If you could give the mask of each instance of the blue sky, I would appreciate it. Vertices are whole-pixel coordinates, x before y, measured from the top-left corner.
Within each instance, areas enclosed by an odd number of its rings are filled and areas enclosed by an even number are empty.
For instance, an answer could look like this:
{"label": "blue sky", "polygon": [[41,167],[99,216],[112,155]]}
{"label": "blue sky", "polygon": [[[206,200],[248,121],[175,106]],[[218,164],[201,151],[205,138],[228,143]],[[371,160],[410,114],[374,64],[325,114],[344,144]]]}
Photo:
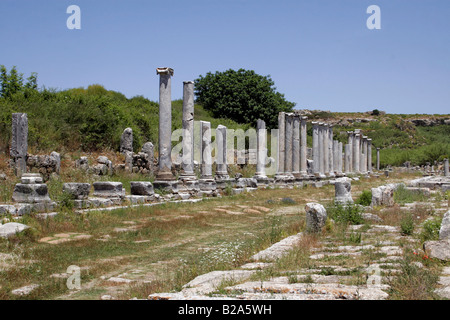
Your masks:
{"label": "blue sky", "polygon": [[[168,66],[175,70],[172,88],[173,99],[182,98],[182,82],[211,72],[242,68],[255,70],[260,75],[271,75],[278,89],[290,101],[296,102],[298,110],[304,108],[348,112],[378,109],[393,113],[450,113],[450,0],[281,0],[277,1],[255,0],[131,0],[127,1],[109,0],[0,0],[0,63],[10,69],[14,64],[26,77],[32,72],[37,72],[39,85],[60,89],[83,87],[96,83],[129,96],[142,95],[154,101],[158,101],[158,79],[155,68]],[[78,5],[81,9],[81,30],[70,30],[65,26],[69,15],[65,12],[69,5]],[[371,5],[378,5],[381,10],[381,30],[370,30],[366,27],[367,9]]]}

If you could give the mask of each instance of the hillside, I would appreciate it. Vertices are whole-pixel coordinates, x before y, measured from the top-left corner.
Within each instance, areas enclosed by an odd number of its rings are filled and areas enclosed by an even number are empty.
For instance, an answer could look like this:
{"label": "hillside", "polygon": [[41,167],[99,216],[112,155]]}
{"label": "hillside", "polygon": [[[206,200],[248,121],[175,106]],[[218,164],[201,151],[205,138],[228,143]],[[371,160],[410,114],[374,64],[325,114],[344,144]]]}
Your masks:
{"label": "hillside", "polygon": [[[11,114],[15,112],[24,112],[28,114],[29,122],[29,153],[48,153],[54,150],[63,153],[118,151],[120,138],[124,128],[131,127],[134,133],[134,148],[137,152],[145,142],[150,141],[156,145],[158,134],[158,103],[139,96],[129,99],[119,92],[107,90],[100,85],[92,85],[87,88],[78,88],[60,91],[50,90],[26,90],[15,94],[7,98],[0,98],[0,152],[8,155],[11,132]],[[334,113],[323,111],[300,110],[299,113],[308,115],[310,120],[323,121],[334,124],[335,137],[346,144],[347,138],[346,131],[359,128],[373,140],[374,152],[377,146],[381,148],[381,165],[401,165],[407,161],[420,165],[450,156],[450,115],[410,115],[375,113]],[[232,129],[241,128],[245,130],[251,126],[247,124],[240,124],[228,119],[214,118],[199,105],[195,105],[195,120],[211,121],[213,128],[220,124]],[[181,128],[182,122],[182,101],[177,99],[173,103],[172,120],[173,130]],[[308,143],[311,144],[311,127],[309,124],[309,134]]]}

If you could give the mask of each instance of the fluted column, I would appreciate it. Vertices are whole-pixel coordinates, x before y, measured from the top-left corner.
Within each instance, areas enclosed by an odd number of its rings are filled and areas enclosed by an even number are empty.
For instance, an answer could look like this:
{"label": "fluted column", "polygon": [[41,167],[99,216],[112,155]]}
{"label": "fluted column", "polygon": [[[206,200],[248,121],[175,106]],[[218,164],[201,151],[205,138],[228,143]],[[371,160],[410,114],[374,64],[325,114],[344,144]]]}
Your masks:
{"label": "fluted column", "polygon": [[[346,173],[349,173],[354,171],[353,158],[352,152],[353,148],[354,136],[354,132],[352,131],[348,131],[348,146],[349,144],[348,152],[348,172],[346,169]],[[347,151],[346,150],[346,155],[347,155]],[[347,160],[347,156],[346,157]]]}

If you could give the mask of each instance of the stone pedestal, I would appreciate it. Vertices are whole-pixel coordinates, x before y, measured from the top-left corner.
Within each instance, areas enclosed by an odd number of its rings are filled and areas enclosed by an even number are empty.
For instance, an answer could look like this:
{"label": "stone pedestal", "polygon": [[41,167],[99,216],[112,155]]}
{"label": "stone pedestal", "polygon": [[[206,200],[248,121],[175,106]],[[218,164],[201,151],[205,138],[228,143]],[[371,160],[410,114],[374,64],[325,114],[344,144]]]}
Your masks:
{"label": "stone pedestal", "polygon": [[27,174],[23,174],[21,179],[21,183],[17,184],[14,189],[12,199],[15,202],[32,204],[37,205],[32,208],[37,210],[35,211],[44,211],[49,206],[53,207],[53,202],[49,197],[47,185],[43,183],[42,177],[38,174],[29,173]]}
{"label": "stone pedestal", "polygon": [[88,183],[64,183],[63,186],[63,192],[67,194],[74,200],[83,200],[88,199],[91,187],[92,186]]}
{"label": "stone pedestal", "polygon": [[335,184],[335,203],[344,204],[353,204],[353,200],[351,196],[351,179],[349,178],[343,177],[345,178],[340,178],[336,179]]}

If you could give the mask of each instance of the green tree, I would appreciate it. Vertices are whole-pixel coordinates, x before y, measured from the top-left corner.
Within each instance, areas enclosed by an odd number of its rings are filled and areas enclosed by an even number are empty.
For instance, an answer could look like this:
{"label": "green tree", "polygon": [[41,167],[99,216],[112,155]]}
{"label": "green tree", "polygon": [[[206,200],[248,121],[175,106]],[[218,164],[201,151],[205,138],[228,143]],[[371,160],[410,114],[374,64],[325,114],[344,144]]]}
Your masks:
{"label": "green tree", "polygon": [[13,66],[9,73],[5,66],[1,64],[0,69],[0,95],[4,98],[11,98],[11,96],[19,92],[23,92],[33,90],[37,90],[37,73],[33,72],[31,74],[27,79],[26,78],[27,82],[24,86],[23,74],[18,72],[15,66]]}
{"label": "green tree", "polygon": [[255,124],[257,119],[261,119],[265,121],[268,128],[277,128],[278,112],[289,112],[293,110],[295,103],[287,101],[281,93],[277,92],[272,79],[268,76],[262,76],[257,74],[252,70],[248,70],[240,69],[237,71],[231,69],[224,72],[207,73],[204,77],[200,75],[195,81],[195,92],[197,99],[197,103],[201,104],[205,109],[210,111],[216,117],[227,118],[235,121],[239,123],[248,123]]}

